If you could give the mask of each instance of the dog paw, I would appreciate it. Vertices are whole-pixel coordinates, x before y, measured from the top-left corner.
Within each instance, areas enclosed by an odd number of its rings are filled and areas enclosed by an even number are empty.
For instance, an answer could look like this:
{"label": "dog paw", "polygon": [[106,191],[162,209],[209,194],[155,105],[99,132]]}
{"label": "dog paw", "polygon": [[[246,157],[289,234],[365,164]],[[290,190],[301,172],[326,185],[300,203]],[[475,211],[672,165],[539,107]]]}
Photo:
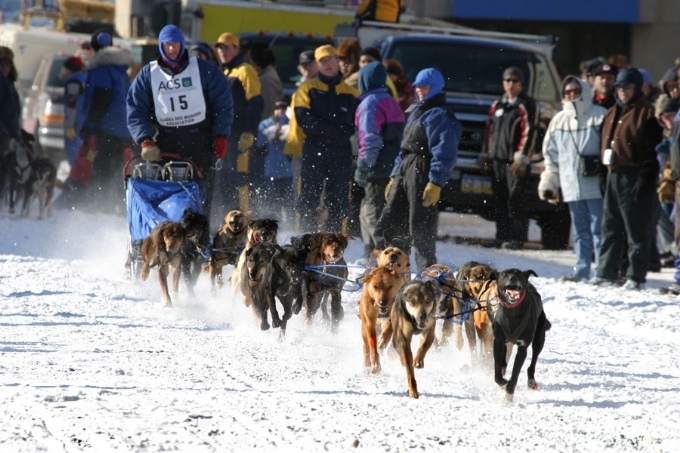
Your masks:
{"label": "dog paw", "polygon": [[297,302],[293,305],[292,310],[295,315],[298,315],[302,308],[302,302]]}
{"label": "dog paw", "polygon": [[381,368],[380,364],[376,364],[370,368],[370,373],[374,375],[382,373],[381,372]]}
{"label": "dog paw", "polygon": [[265,331],[269,329],[270,327],[269,323],[267,321],[263,321],[260,326],[261,330]]}
{"label": "dog paw", "polygon": [[277,328],[281,326],[282,322],[280,318],[276,317],[272,317],[272,326],[275,328]]}
{"label": "dog paw", "polygon": [[409,389],[409,397],[414,399],[418,399],[419,397],[418,391],[414,389]]}
{"label": "dog paw", "polygon": [[514,394],[510,393],[506,393],[504,398],[504,402],[507,404],[508,404],[512,403],[514,398]]}
{"label": "dog paw", "polygon": [[508,381],[506,379],[502,378],[496,378],[495,381],[500,387],[505,387],[508,383]]}
{"label": "dog paw", "polygon": [[418,369],[424,368],[424,362],[422,359],[416,358],[415,358],[413,362],[414,369],[415,368],[420,368]]}
{"label": "dog paw", "polygon": [[536,381],[533,379],[529,379],[528,382],[528,386],[529,388],[534,390],[538,389],[538,385]]}

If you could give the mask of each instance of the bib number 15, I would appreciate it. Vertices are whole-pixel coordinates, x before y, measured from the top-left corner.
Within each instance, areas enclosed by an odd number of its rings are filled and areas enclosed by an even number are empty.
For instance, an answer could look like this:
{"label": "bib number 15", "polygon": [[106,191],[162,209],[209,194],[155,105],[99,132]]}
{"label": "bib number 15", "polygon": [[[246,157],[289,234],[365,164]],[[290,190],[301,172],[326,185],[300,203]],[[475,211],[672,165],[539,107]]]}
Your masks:
{"label": "bib number 15", "polygon": [[[179,107],[179,109],[184,110],[188,109],[188,103],[186,99],[186,95],[181,95],[177,97],[177,107]],[[174,97],[170,97],[170,104],[172,112],[176,111],[176,104],[175,99]]]}

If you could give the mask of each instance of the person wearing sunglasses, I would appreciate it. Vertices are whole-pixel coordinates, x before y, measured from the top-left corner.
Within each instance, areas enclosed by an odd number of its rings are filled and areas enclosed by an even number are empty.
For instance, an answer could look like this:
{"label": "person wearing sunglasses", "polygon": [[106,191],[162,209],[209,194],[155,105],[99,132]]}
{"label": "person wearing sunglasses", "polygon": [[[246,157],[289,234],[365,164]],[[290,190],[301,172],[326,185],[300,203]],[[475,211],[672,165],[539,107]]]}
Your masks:
{"label": "person wearing sunglasses", "polygon": [[519,67],[511,66],[503,72],[502,82],[504,93],[502,97],[491,106],[487,123],[485,142],[485,150],[492,162],[493,175],[491,184],[494,196],[494,214],[496,226],[496,236],[494,246],[511,249],[521,249],[528,236],[529,218],[527,210],[527,201],[531,190],[529,164],[534,150],[538,116],[536,102],[523,91],[524,73]]}
{"label": "person wearing sunglasses", "polygon": [[549,124],[543,144],[544,170],[541,174],[538,190],[539,198],[551,202],[557,202],[561,191],[561,198],[568,206],[571,216],[574,235],[574,251],[576,255],[576,263],[573,274],[563,276],[560,281],[580,282],[590,280],[591,260],[594,255],[597,268],[601,241],[601,229],[603,205],[602,195],[599,188],[601,128],[607,109],[593,104],[591,88],[587,81],[580,79],[575,76],[567,76],[562,84],[563,110],[557,113]]}
{"label": "person wearing sunglasses", "polygon": [[603,123],[601,138],[602,163],[607,167],[604,195],[602,234],[602,244],[596,276],[589,281],[597,286],[611,286],[618,282],[622,254],[627,244],[628,265],[625,274],[626,281],[623,289],[638,290],[644,288],[651,250],[650,235],[654,234],[655,222],[651,222],[658,206],[656,190],[659,168],[655,148],[662,138],[662,129],[656,118],[654,109],[641,92],[643,77],[636,68],[625,68],[618,73],[615,84],[616,105],[608,110]]}

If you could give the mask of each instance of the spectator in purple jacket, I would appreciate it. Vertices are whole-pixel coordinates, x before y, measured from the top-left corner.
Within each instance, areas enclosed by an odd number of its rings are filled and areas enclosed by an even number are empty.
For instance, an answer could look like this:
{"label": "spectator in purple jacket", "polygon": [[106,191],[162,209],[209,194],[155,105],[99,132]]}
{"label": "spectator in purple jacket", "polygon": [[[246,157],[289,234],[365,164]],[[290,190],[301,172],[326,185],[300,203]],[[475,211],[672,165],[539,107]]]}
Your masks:
{"label": "spectator in purple jacket", "polygon": [[358,130],[359,144],[357,163],[354,179],[357,184],[366,190],[360,206],[360,221],[361,233],[364,244],[364,259],[368,259],[370,252],[377,246],[373,236],[375,226],[385,204],[384,194],[396,158],[399,152],[405,123],[404,115],[398,103],[392,96],[386,85],[387,72],[385,66],[378,62],[371,62],[362,67],[359,72],[360,103],[355,114],[355,124]]}

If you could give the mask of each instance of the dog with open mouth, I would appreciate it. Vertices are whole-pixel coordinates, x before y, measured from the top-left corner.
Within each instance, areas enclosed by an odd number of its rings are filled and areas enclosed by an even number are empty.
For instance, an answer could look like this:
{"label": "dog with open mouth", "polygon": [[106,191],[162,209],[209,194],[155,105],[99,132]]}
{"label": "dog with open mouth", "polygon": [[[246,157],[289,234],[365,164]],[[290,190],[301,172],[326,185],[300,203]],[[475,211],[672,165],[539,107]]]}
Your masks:
{"label": "dog with open mouth", "polygon": [[[437,303],[434,288],[434,283],[430,281],[425,282],[413,280],[401,287],[397,295],[390,317],[393,331],[392,338],[392,343],[401,360],[402,364],[406,369],[409,398],[419,398],[414,368],[423,368],[425,355],[434,342],[437,310]],[[422,335],[419,347],[414,358],[411,349],[411,340],[414,335]]]}
{"label": "dog with open mouth", "polygon": [[[401,278],[394,269],[382,266],[378,266],[363,278],[363,287],[362,294],[359,304],[359,316],[362,324],[361,333],[363,342],[364,360],[364,367],[370,370],[371,374],[378,374],[381,370],[378,348],[383,348],[391,340],[392,330],[390,316],[397,294],[402,285]],[[378,341],[378,333],[380,333],[380,340]]]}
{"label": "dog with open mouth", "polygon": [[211,286],[215,289],[223,286],[223,278],[222,274],[224,266],[229,265],[236,266],[240,255],[245,247],[246,239],[246,228],[248,221],[248,213],[238,210],[231,210],[225,216],[224,223],[215,235],[213,239],[212,253],[209,260],[208,269],[211,281]]}
{"label": "dog with open mouth", "polygon": [[[538,275],[532,270],[522,271],[514,268],[503,270],[496,279],[497,284],[498,302],[491,311],[494,338],[493,349],[495,382],[501,387],[505,387],[506,401],[512,402],[518,378],[527,355],[528,346],[532,345],[532,357],[530,365],[527,371],[529,389],[537,389],[538,385],[535,379],[535,370],[537,361],[545,342],[545,332],[550,329],[551,324],[547,319],[543,308],[541,296],[533,285],[529,283],[529,277]],[[511,373],[510,380],[506,380],[503,375],[504,364],[508,347],[505,343],[511,343],[517,346],[517,350]]]}
{"label": "dog with open mouth", "polygon": [[191,208],[187,208],[183,213],[182,217],[179,222],[186,231],[186,235],[181,248],[182,257],[181,264],[181,269],[190,297],[195,297],[194,289],[202,268],[202,264],[204,260],[201,250],[207,251],[209,243],[209,222],[206,216],[202,214],[194,212]]}

